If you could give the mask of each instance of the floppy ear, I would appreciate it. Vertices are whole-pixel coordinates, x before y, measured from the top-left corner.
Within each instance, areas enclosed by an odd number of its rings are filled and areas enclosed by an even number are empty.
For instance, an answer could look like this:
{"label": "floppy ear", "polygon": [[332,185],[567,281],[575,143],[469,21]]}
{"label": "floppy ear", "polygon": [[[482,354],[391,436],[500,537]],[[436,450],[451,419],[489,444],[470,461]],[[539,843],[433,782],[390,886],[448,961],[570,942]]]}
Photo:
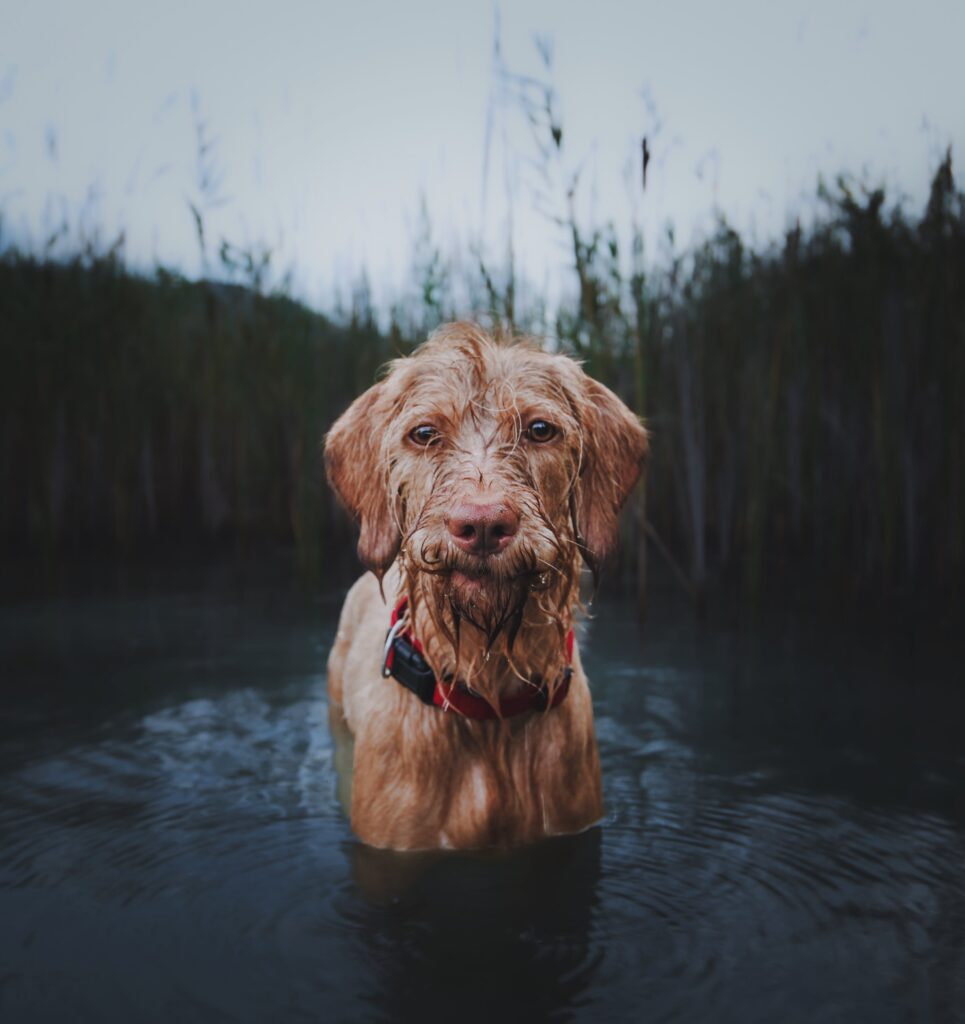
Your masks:
{"label": "floppy ear", "polygon": [[648,452],[648,434],[637,417],[612,391],[593,379],[585,376],[582,409],[583,447],[580,475],[576,488],[574,516],[583,555],[595,575],[616,544],[620,511],[639,476]]}
{"label": "floppy ear", "polygon": [[401,544],[401,536],[388,491],[387,475],[380,453],[384,416],[382,408],[386,398],[384,384],[377,384],[361,395],[335,423],[327,434],[324,444],[324,455],[327,478],[341,502],[360,523],[358,554],[363,564],[381,578],[396,558]]}

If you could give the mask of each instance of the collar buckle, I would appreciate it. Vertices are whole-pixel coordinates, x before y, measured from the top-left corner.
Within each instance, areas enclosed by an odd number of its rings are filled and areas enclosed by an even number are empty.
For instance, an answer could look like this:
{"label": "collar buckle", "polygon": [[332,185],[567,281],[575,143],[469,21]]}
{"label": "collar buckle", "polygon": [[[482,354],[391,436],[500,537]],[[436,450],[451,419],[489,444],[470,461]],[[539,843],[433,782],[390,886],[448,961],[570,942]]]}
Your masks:
{"label": "collar buckle", "polygon": [[404,619],[400,616],[392,625],[388,631],[383,651],[382,666],[382,675],[385,679],[392,675],[391,663],[393,659],[393,646],[397,636],[404,629],[405,623]]}

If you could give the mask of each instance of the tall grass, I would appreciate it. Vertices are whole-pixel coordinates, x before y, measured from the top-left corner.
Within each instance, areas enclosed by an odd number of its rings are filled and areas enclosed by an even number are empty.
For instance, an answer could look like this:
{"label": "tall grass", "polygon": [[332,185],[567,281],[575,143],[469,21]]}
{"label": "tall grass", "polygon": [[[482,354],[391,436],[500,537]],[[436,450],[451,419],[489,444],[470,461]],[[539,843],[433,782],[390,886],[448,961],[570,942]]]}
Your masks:
{"label": "tall grass", "polygon": [[[671,547],[687,556],[691,578],[698,591],[714,576],[737,574],[752,595],[770,580],[799,580],[802,566],[837,594],[854,595],[928,584],[961,589],[965,529],[963,514],[965,338],[965,198],[955,186],[949,153],[935,174],[927,207],[917,218],[887,204],[881,189],[858,194],[844,181],[822,193],[823,214],[809,232],[794,227],[777,246],[754,252],[724,223],[687,261],[674,261],[639,291],[639,282],[620,283],[613,249],[588,273],[601,292],[609,280],[610,303],[595,304],[600,341],[591,363],[614,383],[634,381],[642,350],[648,413],[655,435],[648,514]],[[560,322],[565,337],[587,316],[579,312]]]}
{"label": "tall grass", "polygon": [[[150,279],[128,273],[116,258],[55,264],[9,253],[0,262],[0,302],[3,428],[0,456],[0,530],[7,543],[24,545],[50,559],[63,549],[108,544],[124,551],[160,541],[206,537],[294,541],[307,568],[319,564],[322,537],[347,532],[320,480],[318,452],[322,431],[352,395],[366,387],[390,352],[388,343],[366,319],[339,326],[285,297],[264,296],[251,289],[208,282],[192,283],[162,271]],[[332,544],[328,557],[345,551],[345,545]]]}
{"label": "tall grass", "polygon": [[[811,228],[790,230],[779,244],[755,250],[724,222],[703,245],[645,273],[639,236],[626,260],[611,226],[582,231],[571,216],[574,288],[552,317],[558,341],[646,416],[655,438],[646,498],[625,522],[623,574],[631,580],[646,554],[645,532],[669,553],[696,594],[719,579],[737,581],[752,597],[811,577],[829,597],[879,596],[901,588],[962,592],[965,452],[965,198],[955,185],[950,154],[936,172],[927,206],[919,215],[888,205],[884,192],[840,184],[822,193],[823,211]],[[0,264],[0,537],[50,560],[73,548],[93,544],[129,550],[173,539],[224,537],[241,544],[269,539],[293,543],[307,572],[347,573],[351,564],[350,529],[321,480],[317,447],[327,424],[373,380],[380,363],[417,343],[424,328],[451,315],[464,315],[444,286],[451,275],[434,250],[417,258],[426,286],[383,333],[364,297],[338,322],[260,288],[187,281],[162,271],[149,278],[126,270],[119,251],[58,262],[8,249]],[[544,313],[524,310],[512,268],[498,272],[479,260],[469,287],[478,311],[526,325]]]}

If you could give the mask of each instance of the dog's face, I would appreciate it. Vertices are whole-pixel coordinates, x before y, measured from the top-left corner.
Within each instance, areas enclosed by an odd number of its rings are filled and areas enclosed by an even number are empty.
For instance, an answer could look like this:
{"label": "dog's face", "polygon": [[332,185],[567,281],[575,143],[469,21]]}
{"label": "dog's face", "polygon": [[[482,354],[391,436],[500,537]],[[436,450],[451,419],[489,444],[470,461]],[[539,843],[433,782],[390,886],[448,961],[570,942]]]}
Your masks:
{"label": "dog's face", "polygon": [[606,388],[587,377],[573,360],[521,345],[499,345],[473,325],[454,324],[436,333],[413,357],[394,361],[386,378],[355,401],[329,432],[325,449],[328,477],[343,502],[361,522],[359,554],[364,564],[381,576],[401,551],[405,570],[426,580],[440,603],[492,636],[519,613],[531,593],[557,593],[561,601],[571,595],[580,554],[595,568],[615,542],[618,513],[638,475],[647,447],[646,433],[635,416]]}

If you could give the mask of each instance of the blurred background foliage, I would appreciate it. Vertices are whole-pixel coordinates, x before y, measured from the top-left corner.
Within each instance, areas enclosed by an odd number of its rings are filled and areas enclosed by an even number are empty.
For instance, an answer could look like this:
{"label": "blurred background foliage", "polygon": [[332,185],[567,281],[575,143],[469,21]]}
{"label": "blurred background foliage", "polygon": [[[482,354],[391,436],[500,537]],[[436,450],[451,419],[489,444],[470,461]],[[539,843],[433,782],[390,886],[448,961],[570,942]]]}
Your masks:
{"label": "blurred background foliage", "polygon": [[[649,476],[627,517],[617,580],[641,590],[649,543],[695,598],[721,585],[752,599],[805,586],[823,600],[878,600],[906,592],[962,596],[965,450],[965,196],[956,186],[950,152],[937,168],[926,207],[916,212],[844,177],[820,190],[820,213],[808,227],[794,225],[777,244],[751,246],[724,222],[695,251],[677,252],[670,236],[662,259],[645,263],[640,231],[623,254],[613,225],[582,226],[566,203],[558,219],[570,241],[572,285],[555,311],[522,296],[510,255],[503,266],[451,267],[433,245],[428,213],[413,262],[416,290],[386,316],[373,308],[364,279],[348,302],[326,317],[291,299],[283,279],[269,286],[271,253],[222,245],[208,280],[188,281],[165,269],[140,274],[125,265],[123,243],[80,242],[69,260],[0,240],[0,536],[6,551],[53,566],[79,552],[130,554],[186,541],[290,544],[309,579],[344,580],[354,571],[352,529],[323,482],[319,455],[322,433],[387,359],[412,350],[438,322],[470,313],[523,331],[541,327],[644,416],[654,435]],[[561,143],[547,102],[548,151]],[[203,247],[204,211],[193,207]]]}

